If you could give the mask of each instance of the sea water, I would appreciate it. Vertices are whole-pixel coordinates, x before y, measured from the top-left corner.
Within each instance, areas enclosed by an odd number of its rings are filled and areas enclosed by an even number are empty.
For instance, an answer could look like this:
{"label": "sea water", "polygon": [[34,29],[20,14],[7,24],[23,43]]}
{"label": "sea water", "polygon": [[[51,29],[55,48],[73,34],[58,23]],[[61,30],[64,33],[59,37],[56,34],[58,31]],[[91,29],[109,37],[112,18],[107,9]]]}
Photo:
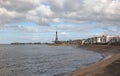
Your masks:
{"label": "sea water", "polygon": [[38,45],[0,45],[0,76],[62,76],[67,73],[71,72],[79,68],[82,68],[89,65],[94,63],[97,62],[102,59],[102,55],[99,53],[94,52],[90,51],[87,51],[79,48],[68,46],[56,46]]}

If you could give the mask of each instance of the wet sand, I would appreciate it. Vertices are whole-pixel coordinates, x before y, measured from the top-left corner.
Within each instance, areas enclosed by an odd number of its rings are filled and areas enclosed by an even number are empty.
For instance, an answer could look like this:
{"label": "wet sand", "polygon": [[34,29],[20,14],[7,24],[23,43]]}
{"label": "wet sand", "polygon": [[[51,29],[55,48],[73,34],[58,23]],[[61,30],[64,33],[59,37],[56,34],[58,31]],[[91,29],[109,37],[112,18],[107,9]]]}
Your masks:
{"label": "wet sand", "polygon": [[87,46],[88,45],[84,46],[79,46],[80,48],[88,50],[92,50],[93,51],[102,53],[107,54],[113,54],[111,57],[101,61],[95,64],[89,66],[85,68],[77,70],[73,72],[66,75],[67,76],[120,76],[120,46],[106,46],[100,45],[102,46],[96,45],[91,45]]}
{"label": "wet sand", "polygon": [[97,52],[102,53],[110,53],[115,54],[120,52],[120,46],[114,46],[100,45],[82,45],[84,46],[79,46],[77,47],[90,51],[88,50]]}

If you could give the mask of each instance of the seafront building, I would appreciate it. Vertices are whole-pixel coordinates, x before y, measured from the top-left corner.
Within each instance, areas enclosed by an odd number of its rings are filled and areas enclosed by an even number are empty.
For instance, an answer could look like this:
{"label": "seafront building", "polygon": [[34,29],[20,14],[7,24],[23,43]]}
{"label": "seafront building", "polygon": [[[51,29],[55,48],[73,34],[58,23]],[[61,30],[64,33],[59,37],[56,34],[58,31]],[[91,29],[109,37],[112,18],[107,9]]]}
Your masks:
{"label": "seafront building", "polygon": [[107,35],[97,36],[86,39],[81,39],[73,40],[63,41],[59,41],[58,38],[58,33],[56,30],[55,41],[53,41],[57,44],[67,45],[65,44],[70,45],[95,45],[93,44],[100,45],[117,45],[115,44],[120,45],[120,36]]}
{"label": "seafront building", "polygon": [[108,35],[101,35],[103,36],[98,36],[89,38],[85,40],[85,41],[81,43],[81,45],[86,44],[109,44],[116,43],[120,43],[120,36],[116,36]]}

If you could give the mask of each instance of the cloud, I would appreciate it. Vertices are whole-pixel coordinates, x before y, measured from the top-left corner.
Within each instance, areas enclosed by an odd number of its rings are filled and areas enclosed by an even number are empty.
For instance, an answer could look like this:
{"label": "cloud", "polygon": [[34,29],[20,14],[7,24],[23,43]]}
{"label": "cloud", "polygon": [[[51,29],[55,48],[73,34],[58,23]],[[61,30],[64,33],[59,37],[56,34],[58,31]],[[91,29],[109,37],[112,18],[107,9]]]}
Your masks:
{"label": "cloud", "polygon": [[35,26],[28,25],[24,26],[25,25],[17,25],[13,24],[15,25],[11,24],[13,25],[5,25],[0,28],[0,30],[12,31],[26,33],[24,32],[29,33],[37,33],[50,32],[55,32],[56,30],[55,29],[51,27],[37,26],[33,25]]}
{"label": "cloud", "polygon": [[[120,7],[120,0],[0,0],[0,25],[15,23],[20,22],[33,22],[39,25],[49,26],[49,23],[54,22],[52,23],[60,22],[75,23],[88,22],[94,22],[110,24],[109,26],[114,25],[120,26]],[[105,24],[104,26],[106,26]],[[80,30],[79,28],[78,30]]]}
{"label": "cloud", "polygon": [[65,36],[70,34],[66,32],[60,32],[60,35]]}
{"label": "cloud", "polygon": [[94,28],[96,27],[94,26],[92,26],[88,24],[81,24],[83,25],[75,24],[77,25],[71,24],[65,24],[67,25],[62,25],[56,26],[57,29],[62,31],[66,30],[64,31],[73,32],[88,32]]}
{"label": "cloud", "polygon": [[30,0],[2,0],[0,1],[1,7],[3,7],[8,10],[11,11],[24,12],[26,12],[35,8],[38,7],[41,0],[34,0],[36,1]]}

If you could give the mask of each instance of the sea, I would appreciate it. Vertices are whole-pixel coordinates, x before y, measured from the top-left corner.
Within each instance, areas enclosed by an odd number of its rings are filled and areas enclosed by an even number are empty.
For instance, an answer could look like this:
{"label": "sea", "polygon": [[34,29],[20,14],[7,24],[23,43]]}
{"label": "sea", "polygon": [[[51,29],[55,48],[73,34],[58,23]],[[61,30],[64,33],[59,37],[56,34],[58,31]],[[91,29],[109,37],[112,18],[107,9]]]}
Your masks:
{"label": "sea", "polygon": [[93,64],[99,61],[103,58],[102,54],[91,51],[84,50],[73,46],[57,46],[39,45],[0,45],[0,76],[64,76],[64,75],[73,71],[77,69],[83,68],[91,64]]}

